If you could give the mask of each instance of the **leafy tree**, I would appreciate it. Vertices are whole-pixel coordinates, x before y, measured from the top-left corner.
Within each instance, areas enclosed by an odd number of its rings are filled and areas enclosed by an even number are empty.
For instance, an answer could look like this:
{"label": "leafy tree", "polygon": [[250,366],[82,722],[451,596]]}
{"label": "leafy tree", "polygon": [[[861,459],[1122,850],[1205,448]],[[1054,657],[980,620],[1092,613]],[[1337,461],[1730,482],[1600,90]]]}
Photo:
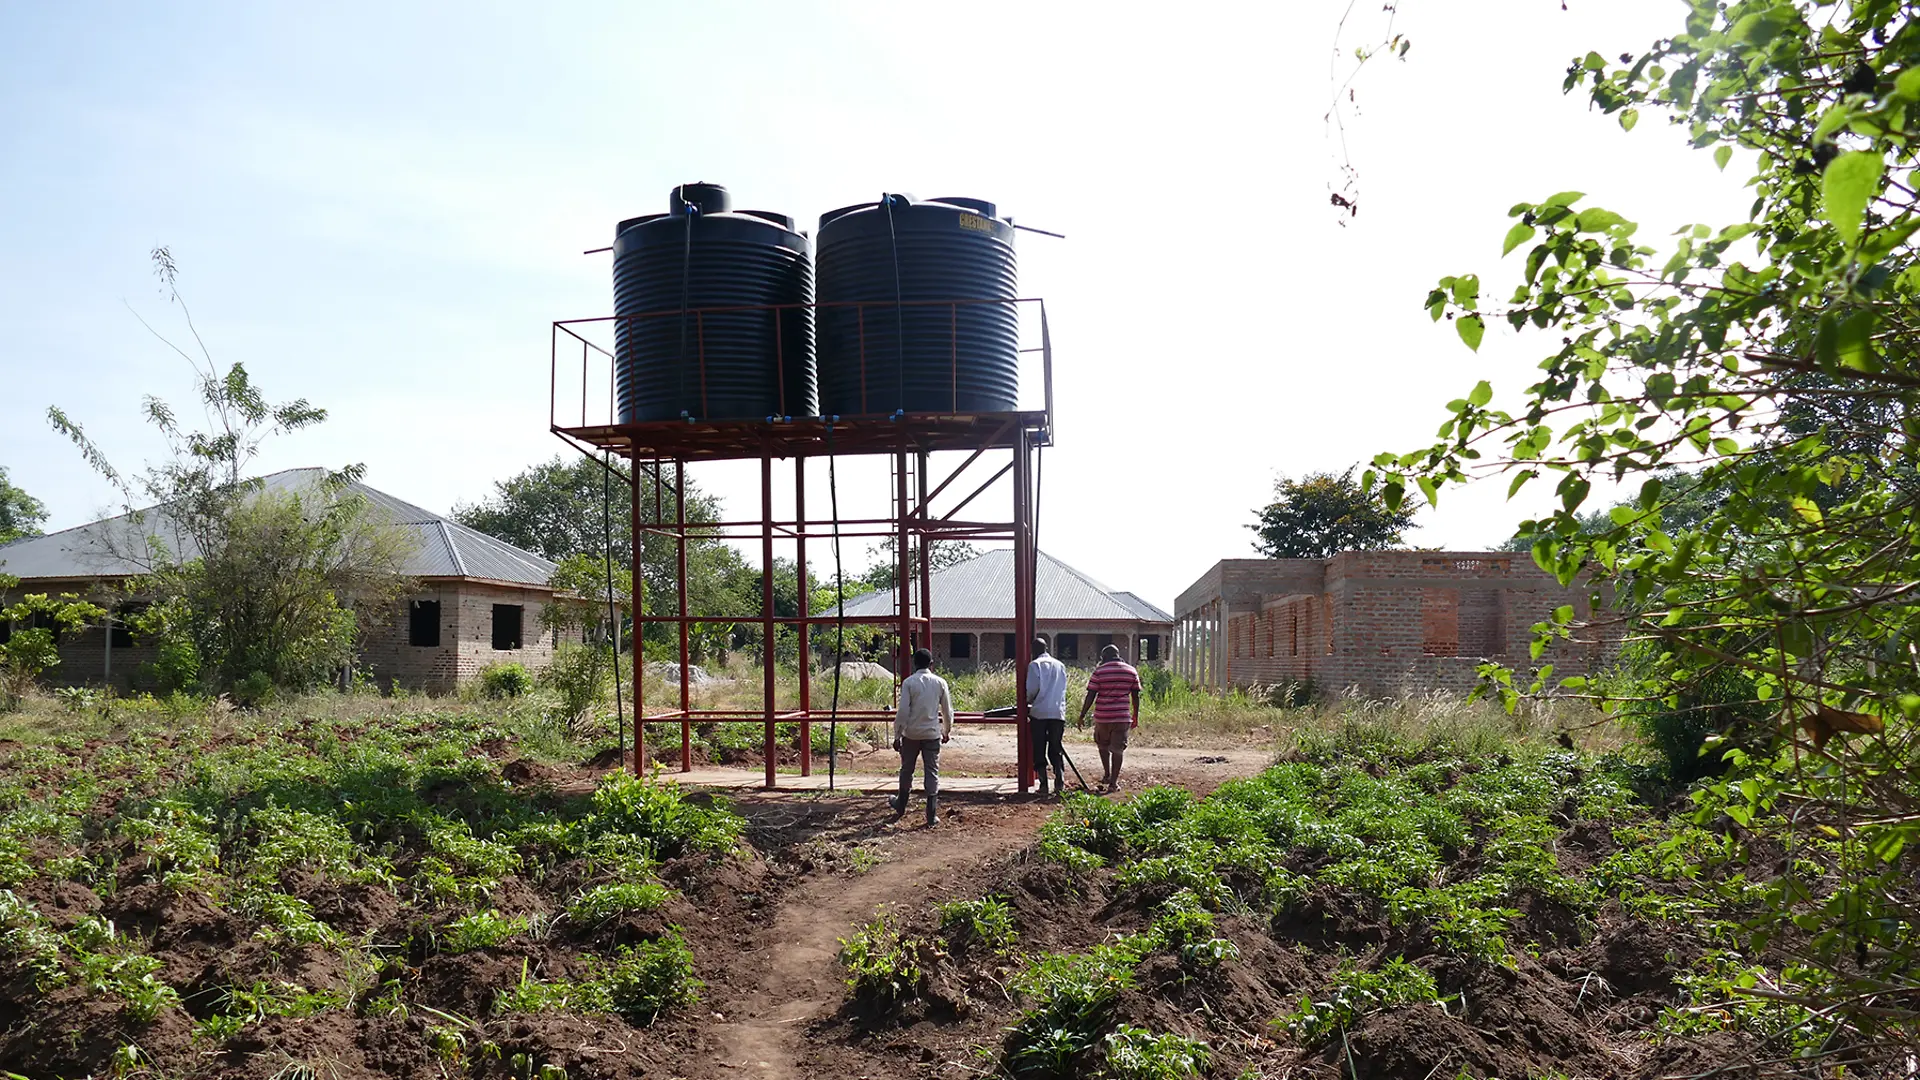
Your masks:
{"label": "leafy tree", "polygon": [[[1920,713],[1920,603],[1920,256],[1912,241],[1920,226],[1914,146],[1920,137],[1920,31],[1907,4],[1693,0],[1678,32],[1615,64],[1594,52],[1572,62],[1565,82],[1630,131],[1645,114],[1681,127],[1718,168],[1752,162],[1750,220],[1685,227],[1665,249],[1642,242],[1635,222],[1570,190],[1515,205],[1503,249],[1523,256],[1510,288],[1485,289],[1475,273],[1442,278],[1427,305],[1475,349],[1491,323],[1545,331],[1542,375],[1512,408],[1496,407],[1486,381],[1452,404],[1438,443],[1406,454],[1380,454],[1370,475],[1395,507],[1416,487],[1432,502],[1450,485],[1504,473],[1512,490],[1555,477],[1559,509],[1526,527],[1541,567],[1619,595],[1610,626],[1577,626],[1564,608],[1541,635],[1631,635],[1645,662],[1621,680],[1560,679],[1560,687],[1622,707],[1683,702],[1731,683],[1748,686],[1765,736],[1758,752],[1728,751],[1729,772],[1695,793],[1702,820],[1725,832],[1727,873],[1703,872],[1743,914],[1749,954],[1786,956],[1768,1000],[1796,1020],[1784,1037],[1850,1074],[1903,1069],[1920,1014],[1920,896],[1908,851],[1920,835],[1920,772],[1914,768]],[[1608,528],[1589,532],[1581,510],[1596,478],[1644,477],[1636,500],[1608,511]],[[1504,698],[1554,687],[1550,668],[1527,681],[1487,669]],[[1694,513],[1663,471],[1688,469],[1700,498]]]}
{"label": "leafy tree", "polygon": [[48,517],[43,503],[9,482],[6,468],[0,466],[0,545],[20,538],[40,535],[39,526]]}
{"label": "leafy tree", "polygon": [[1256,549],[1267,558],[1327,558],[1342,551],[1387,549],[1400,546],[1414,516],[1409,508],[1388,507],[1377,494],[1367,492],[1354,478],[1354,467],[1341,474],[1311,473],[1297,481],[1282,476],[1275,482],[1274,501],[1256,511],[1256,523],[1248,527],[1257,533]]}
{"label": "leafy tree", "polygon": [[[8,603],[0,603],[0,626],[9,626],[10,632],[0,644],[0,712],[16,708],[24,694],[61,661],[55,639],[59,632],[76,633],[106,614],[104,609],[74,595],[25,594]],[[18,579],[0,573],[0,594],[7,594],[19,586]]]}
{"label": "leafy tree", "polygon": [[[615,461],[612,478],[597,460],[555,458],[495,484],[495,494],[477,504],[456,507],[452,516],[463,524],[542,555],[562,565],[552,583],[598,602],[595,613],[578,613],[594,626],[603,623],[610,551],[617,604],[624,618],[631,618],[632,495],[627,467]],[[759,591],[742,595],[741,575],[752,573],[734,549],[717,538],[696,535],[687,544],[689,609],[696,615],[732,615],[759,610]],[[648,614],[665,615],[677,612],[678,560],[676,540],[662,532],[648,532],[642,539],[643,593]],[[640,471],[642,519],[676,520],[676,496],[670,476],[664,475],[657,493],[651,470]],[[698,491],[690,479],[687,483],[686,520],[694,526],[719,521],[719,501]],[[693,629],[693,650],[699,657],[727,646],[733,633],[729,627],[709,623]],[[669,626],[649,625],[649,643],[665,643],[678,637]]]}
{"label": "leafy tree", "polygon": [[[847,578],[847,593],[849,597],[869,592],[890,590],[897,587],[898,573],[898,541],[888,536],[870,550],[870,565],[857,576]],[[981,554],[980,548],[964,541],[935,541],[928,547],[930,570],[936,571],[971,560]],[[815,571],[816,578],[830,588],[834,585],[831,566],[826,566],[824,575]],[[919,546],[909,543],[909,559],[912,566],[918,567]]]}
{"label": "leafy tree", "polygon": [[274,688],[307,689],[351,664],[363,625],[355,611],[388,611],[407,585],[398,572],[405,556],[399,533],[383,526],[348,485],[362,474],[358,465],[330,474],[308,491],[272,493],[246,475],[265,438],[319,424],[327,414],[303,399],[280,404],[269,402],[240,362],[222,366],[209,353],[177,287],[177,268],[167,248],[152,251],[153,268],[171,302],[180,308],[197,355],[154,333],[193,367],[204,429],[183,425],[175,408],[157,397],[145,397],[142,410],[167,443],[169,455],[133,477],[117,469],[77,423],[56,406],[47,411],[52,426],[72,440],[86,461],[119,489],[139,546],[110,552],[147,571],[127,588],[157,602],[135,628],[159,643],[170,681],[193,675],[205,689],[223,691],[247,688],[245,697],[259,699]]}

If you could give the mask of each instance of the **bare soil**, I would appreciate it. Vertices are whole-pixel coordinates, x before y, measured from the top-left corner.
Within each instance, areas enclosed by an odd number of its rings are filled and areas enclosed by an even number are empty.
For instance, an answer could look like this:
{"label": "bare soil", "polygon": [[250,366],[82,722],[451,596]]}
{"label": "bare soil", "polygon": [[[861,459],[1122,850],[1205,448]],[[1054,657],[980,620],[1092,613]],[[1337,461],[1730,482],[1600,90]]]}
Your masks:
{"label": "bare soil", "polygon": [[[750,851],[667,864],[662,875],[684,895],[664,910],[458,955],[423,955],[417,930],[437,918],[376,887],[301,880],[281,883],[335,929],[373,941],[382,980],[398,980],[411,1009],[375,1014],[363,990],[353,1009],[260,1020],[216,1052],[193,1038],[192,1023],[227,1008],[225,987],[284,982],[319,991],[353,984],[336,955],[320,948],[271,947],[211,898],[137,882],[142,868],[125,866],[125,886],[96,891],[71,882],[28,881],[21,895],[63,928],[96,914],[147,940],[185,1006],[142,1024],[118,1000],[70,986],[43,994],[17,966],[0,967],[0,1068],[37,1079],[114,1075],[114,1051],[131,1043],[160,1076],[242,1080],[524,1076],[524,1061],[559,1066],[574,1080],[980,1076],[1020,1011],[1005,982],[1028,956],[1081,949],[1146,926],[1156,897],[1116,889],[1108,872],[1080,875],[1034,857],[1033,835],[1055,804],[990,796],[946,795],[940,825],[922,826],[920,800],[896,823],[879,796],[746,793],[729,800],[749,822]],[[1542,946],[1512,969],[1438,956],[1421,927],[1391,928],[1372,901],[1324,889],[1280,919],[1222,918],[1218,931],[1238,946],[1239,958],[1199,971],[1163,954],[1148,959],[1117,1007],[1117,1020],[1205,1039],[1215,1052],[1210,1077],[1233,1077],[1251,1065],[1267,1078],[1409,1080],[1458,1076],[1660,1077],[1681,1074],[1730,1050],[1712,1040],[1650,1048],[1641,1034],[1662,1007],[1676,1002],[1675,969],[1699,951],[1683,932],[1604,910],[1597,931],[1541,897],[1524,905],[1525,936]],[[698,1008],[642,1028],[606,1015],[489,1015],[494,996],[523,979],[577,976],[583,959],[661,934],[669,924],[681,927],[705,984]],[[841,940],[886,907],[907,930],[938,940],[931,904],[991,894],[1010,899],[1021,941],[1010,956],[950,947],[918,996],[878,1013],[849,1005],[836,958]],[[1335,1045],[1308,1054],[1269,1026],[1324,982],[1342,956],[1373,960],[1425,957],[1453,1007],[1401,1007],[1368,1014]],[[1129,755],[1129,784],[1177,783],[1201,792],[1267,764],[1264,751],[1142,750]],[[589,867],[565,863],[539,878],[508,878],[494,898],[505,914],[554,912],[593,878]],[[515,785],[557,800],[616,762],[569,770],[510,762],[504,773]],[[1010,764],[1011,732],[962,741],[951,761]],[[1603,855],[1612,838],[1577,825],[1560,846],[1572,861]]]}

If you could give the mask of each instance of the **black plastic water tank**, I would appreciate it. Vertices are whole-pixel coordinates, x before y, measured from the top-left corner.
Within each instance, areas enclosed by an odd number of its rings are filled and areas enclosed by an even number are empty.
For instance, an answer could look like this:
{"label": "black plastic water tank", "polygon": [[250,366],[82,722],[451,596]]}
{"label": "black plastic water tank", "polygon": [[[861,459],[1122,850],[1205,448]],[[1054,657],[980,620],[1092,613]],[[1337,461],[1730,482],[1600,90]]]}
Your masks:
{"label": "black plastic water tank", "polygon": [[818,365],[822,413],[840,415],[885,414],[895,412],[1001,412],[1018,407],[1018,340],[1017,285],[1012,225],[997,217],[994,203],[953,196],[919,202],[894,194],[878,203],[853,205],[822,216],[816,240],[820,333]]}
{"label": "black plastic water tank", "polygon": [[817,413],[812,312],[805,306],[769,310],[770,305],[806,305],[813,299],[806,238],[795,231],[791,217],[763,211],[732,211],[726,188],[710,184],[686,184],[670,193],[670,212],[629,219],[618,224],[614,245],[615,314],[623,317],[616,330],[616,403],[619,422],[761,419],[770,416],[811,416]]}

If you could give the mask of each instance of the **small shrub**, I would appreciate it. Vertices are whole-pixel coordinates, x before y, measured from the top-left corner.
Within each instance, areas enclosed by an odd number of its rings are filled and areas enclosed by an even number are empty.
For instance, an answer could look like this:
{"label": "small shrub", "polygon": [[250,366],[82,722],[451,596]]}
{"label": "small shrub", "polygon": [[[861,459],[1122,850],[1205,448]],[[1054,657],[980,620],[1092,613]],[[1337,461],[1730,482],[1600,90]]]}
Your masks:
{"label": "small shrub", "polygon": [[1440,998],[1431,973],[1401,958],[1395,958],[1375,971],[1368,971],[1344,962],[1337,970],[1325,1001],[1314,1001],[1303,997],[1300,1007],[1279,1021],[1301,1043],[1308,1046],[1321,1044],[1365,1014],[1388,1007],[1405,1004],[1442,1004],[1446,999]]}
{"label": "small shrub", "polygon": [[593,711],[605,696],[613,664],[612,649],[606,646],[567,643],[556,648],[550,665],[541,676],[541,683],[559,698],[553,714],[554,720],[576,728],[591,720]]}
{"label": "small shrub", "polygon": [[697,1004],[703,983],[694,976],[693,954],[676,928],[672,928],[658,940],[616,950],[614,964],[595,980],[611,1011],[636,1024],[647,1024],[660,1015]]}
{"label": "small shrub", "polygon": [[956,948],[967,949],[979,947],[996,953],[1011,948],[1017,939],[1012,910],[1004,898],[995,895],[973,900],[955,900],[938,905],[939,928],[948,933]]}
{"label": "small shrub", "polygon": [[841,949],[839,959],[848,971],[846,982],[853,998],[864,1002],[884,1004],[915,995],[924,983],[926,976],[921,961],[919,948],[898,933],[881,913],[849,938],[840,939]]}
{"label": "small shrub", "polygon": [[493,699],[507,699],[520,697],[533,687],[534,679],[528,670],[519,662],[502,662],[487,666],[481,673],[481,685],[487,697]]}
{"label": "small shrub", "polygon": [[724,853],[735,848],[744,830],[744,820],[721,807],[702,806],[689,801],[685,793],[676,786],[657,784],[622,772],[605,778],[592,797],[594,812],[587,825],[593,833],[623,833],[644,839],[650,847],[650,855],[657,860],[669,860],[691,852]]}
{"label": "small shrub", "polygon": [[1157,1035],[1139,1027],[1123,1024],[1106,1036],[1107,1067],[1113,1080],[1188,1080],[1202,1076],[1211,1057],[1205,1042],[1169,1033]]}
{"label": "small shrub", "polygon": [[656,882],[620,882],[597,886],[580,894],[567,908],[567,918],[574,923],[584,925],[598,923],[625,912],[656,910],[664,905],[672,894],[666,887]]}
{"label": "small shrub", "polygon": [[276,696],[276,689],[271,675],[263,671],[255,671],[233,683],[230,692],[230,696],[235,704],[244,708],[262,708],[273,703]]}
{"label": "small shrub", "polygon": [[1165,948],[1179,956],[1184,963],[1199,967],[1213,966],[1239,955],[1238,948],[1230,941],[1216,936],[1214,916],[1193,892],[1180,892],[1163,904],[1153,926],[1153,934]]}
{"label": "small shrub", "polygon": [[1042,957],[1014,976],[1009,987],[1029,1005],[1006,1039],[1006,1068],[1017,1077],[1063,1077],[1080,1075],[1073,1070],[1077,1061],[1097,1044],[1098,1036],[1121,992],[1133,986],[1135,967],[1155,943],[1150,936],[1123,937],[1082,954],[1055,954]]}
{"label": "small shrub", "polygon": [[516,935],[527,931],[529,924],[525,917],[506,918],[494,910],[466,915],[451,922],[438,938],[441,951],[448,953],[461,953],[495,946]]}

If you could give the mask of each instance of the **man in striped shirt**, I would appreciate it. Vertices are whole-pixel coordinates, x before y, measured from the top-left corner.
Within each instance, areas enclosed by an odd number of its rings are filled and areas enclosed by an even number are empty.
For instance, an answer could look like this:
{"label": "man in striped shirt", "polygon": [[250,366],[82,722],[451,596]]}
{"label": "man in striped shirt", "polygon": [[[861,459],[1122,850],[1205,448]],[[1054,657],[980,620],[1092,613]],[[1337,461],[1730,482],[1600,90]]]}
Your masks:
{"label": "man in striped shirt", "polygon": [[1137,670],[1120,659],[1120,651],[1115,645],[1106,645],[1101,652],[1102,662],[1091,675],[1076,727],[1083,727],[1090,708],[1094,716],[1094,740],[1102,761],[1104,774],[1101,784],[1102,791],[1117,790],[1122,765],[1132,729],[1138,725],[1141,684]]}

